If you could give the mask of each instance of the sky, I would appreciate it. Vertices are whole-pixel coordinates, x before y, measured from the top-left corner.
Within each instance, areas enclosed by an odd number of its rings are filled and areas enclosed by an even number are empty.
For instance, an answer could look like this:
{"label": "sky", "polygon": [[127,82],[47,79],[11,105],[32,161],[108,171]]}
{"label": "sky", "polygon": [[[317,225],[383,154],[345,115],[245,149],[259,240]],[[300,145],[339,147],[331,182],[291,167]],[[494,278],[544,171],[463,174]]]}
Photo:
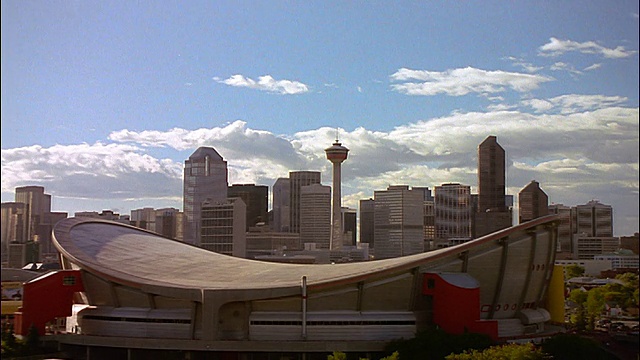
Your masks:
{"label": "sky", "polygon": [[113,210],[122,214],[144,207],[182,209],[183,162],[200,146],[213,146],[228,163],[230,184],[274,185],[275,180],[297,170],[322,171],[322,184],[331,185],[331,167],[323,151],[338,138],[351,152],[342,166],[343,205],[358,209],[358,202],[391,185],[434,186],[460,182],[477,192],[477,146],[488,136],[495,136],[507,155],[507,194],[515,195],[534,179],[553,203],[574,206],[596,200],[614,208],[614,236],[630,235],[639,231],[639,1],[237,1],[73,1],[2,0],[1,178],[2,202],[15,201],[15,187],[39,184],[52,196],[52,211],[69,212]]}

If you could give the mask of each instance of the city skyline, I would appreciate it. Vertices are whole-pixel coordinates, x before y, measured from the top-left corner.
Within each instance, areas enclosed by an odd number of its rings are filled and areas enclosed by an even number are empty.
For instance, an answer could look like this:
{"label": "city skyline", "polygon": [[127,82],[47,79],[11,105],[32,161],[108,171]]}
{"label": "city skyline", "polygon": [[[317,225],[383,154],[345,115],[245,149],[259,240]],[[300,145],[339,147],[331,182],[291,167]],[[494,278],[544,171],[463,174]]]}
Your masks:
{"label": "city skyline", "polygon": [[324,153],[339,131],[340,141],[351,150],[342,170],[342,205],[357,208],[358,202],[391,185],[434,186],[454,182],[468,185],[477,194],[477,145],[492,134],[506,151],[506,194],[515,195],[534,179],[554,203],[575,206],[596,199],[613,207],[616,237],[638,232],[638,2],[624,1],[616,4],[571,2],[541,4],[505,4],[501,2],[428,4],[403,2],[391,8],[380,2],[362,5],[327,2],[322,7],[301,3],[248,4],[195,2],[178,6],[166,3],[33,3],[2,1],[2,202],[13,201],[16,186],[42,185],[52,197],[52,210],[69,212],[113,210],[124,214],[143,207],[181,207],[183,163],[200,145],[214,147],[229,164],[229,184],[251,183],[270,186],[291,171],[322,171],[322,184],[331,184],[331,166]]}

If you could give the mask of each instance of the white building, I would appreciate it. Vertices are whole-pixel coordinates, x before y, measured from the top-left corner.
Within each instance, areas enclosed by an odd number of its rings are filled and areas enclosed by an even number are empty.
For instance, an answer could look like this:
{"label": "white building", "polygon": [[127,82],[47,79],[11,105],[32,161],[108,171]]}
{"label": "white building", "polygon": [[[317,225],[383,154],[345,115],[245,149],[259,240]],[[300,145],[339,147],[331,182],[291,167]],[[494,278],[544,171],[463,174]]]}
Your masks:
{"label": "white building", "polygon": [[398,186],[389,186],[386,191],[374,191],[374,239],[376,259],[394,258],[424,252],[424,231],[423,227],[424,217],[423,211],[424,191],[412,191],[408,186],[402,185]]}

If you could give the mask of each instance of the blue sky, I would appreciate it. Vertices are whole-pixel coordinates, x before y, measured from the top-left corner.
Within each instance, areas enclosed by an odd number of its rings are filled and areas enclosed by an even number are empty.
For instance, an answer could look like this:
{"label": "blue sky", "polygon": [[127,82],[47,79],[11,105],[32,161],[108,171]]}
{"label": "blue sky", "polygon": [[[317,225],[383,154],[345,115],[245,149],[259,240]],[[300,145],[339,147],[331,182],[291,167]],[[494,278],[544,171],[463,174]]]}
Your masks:
{"label": "blue sky", "polygon": [[2,0],[2,202],[13,200],[16,186],[41,185],[53,196],[53,210],[70,212],[111,209],[125,214],[138,207],[182,207],[182,163],[199,146],[213,146],[230,166],[229,183],[255,183],[269,186],[292,170],[323,170],[323,183],[330,184],[329,164],[322,150],[333,142],[337,128],[344,146],[351,148],[350,157],[343,165],[343,203],[357,209],[357,202],[392,184],[432,187],[453,181],[476,187],[477,145],[492,134],[508,153],[508,193],[515,195],[532,180],[537,180],[552,202],[573,206],[595,199],[614,207],[615,235],[627,235],[638,231],[638,81],[638,1],[544,1],[540,2],[466,1],[433,2],[333,1],[30,1]]}

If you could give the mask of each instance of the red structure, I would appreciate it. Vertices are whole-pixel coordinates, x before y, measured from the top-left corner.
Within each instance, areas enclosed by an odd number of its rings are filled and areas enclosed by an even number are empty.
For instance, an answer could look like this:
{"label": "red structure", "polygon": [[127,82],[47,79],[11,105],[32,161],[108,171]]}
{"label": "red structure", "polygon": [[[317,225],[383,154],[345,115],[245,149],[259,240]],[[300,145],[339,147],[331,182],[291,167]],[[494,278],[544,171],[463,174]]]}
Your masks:
{"label": "red structure", "polygon": [[24,284],[23,289],[23,300],[22,307],[16,312],[14,317],[15,323],[15,333],[21,335],[27,335],[29,329],[33,324],[41,335],[45,334],[45,329],[46,323],[60,317],[66,317],[72,315],[73,298],[75,293],[84,291],[80,270],[59,270],[61,271],[51,272],[36,278]]}
{"label": "red structure", "polygon": [[423,294],[431,297],[433,309],[433,322],[446,332],[452,334],[461,334],[468,332],[488,334],[493,340],[498,340],[498,324],[495,320],[480,320],[480,284],[472,277],[465,273],[425,273],[423,279]]}

